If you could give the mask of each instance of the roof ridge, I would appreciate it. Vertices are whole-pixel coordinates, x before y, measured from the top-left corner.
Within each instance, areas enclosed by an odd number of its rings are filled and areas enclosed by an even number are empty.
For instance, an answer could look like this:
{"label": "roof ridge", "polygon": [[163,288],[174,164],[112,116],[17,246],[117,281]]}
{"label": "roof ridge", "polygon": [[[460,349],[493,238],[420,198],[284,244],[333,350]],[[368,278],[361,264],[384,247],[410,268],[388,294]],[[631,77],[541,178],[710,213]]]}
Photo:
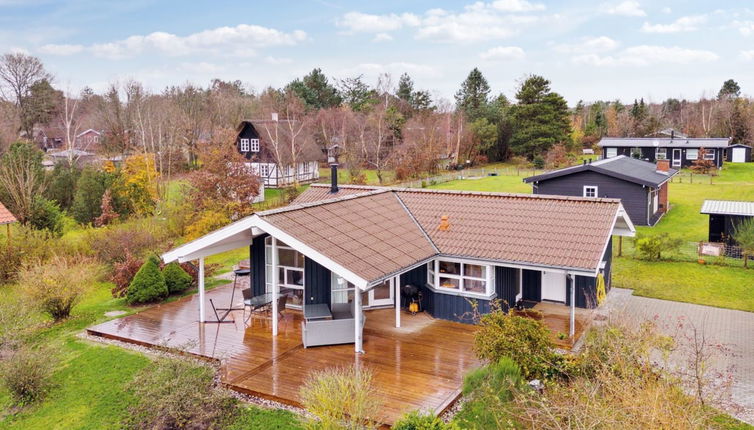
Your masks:
{"label": "roof ridge", "polygon": [[353,194],[337,197],[330,199],[320,200],[312,202],[300,203],[292,203],[282,207],[267,210],[255,213],[257,214],[255,215],[264,216],[287,212],[312,207],[321,206],[334,203],[385,193],[391,191],[387,189],[377,189],[379,190],[366,191],[362,193]]}
{"label": "roof ridge", "polygon": [[397,192],[392,192],[392,193],[398,201],[399,203],[404,209],[408,215],[413,221],[431,245],[436,253],[441,253],[439,249],[426,231],[418,221],[410,210],[400,197]]}

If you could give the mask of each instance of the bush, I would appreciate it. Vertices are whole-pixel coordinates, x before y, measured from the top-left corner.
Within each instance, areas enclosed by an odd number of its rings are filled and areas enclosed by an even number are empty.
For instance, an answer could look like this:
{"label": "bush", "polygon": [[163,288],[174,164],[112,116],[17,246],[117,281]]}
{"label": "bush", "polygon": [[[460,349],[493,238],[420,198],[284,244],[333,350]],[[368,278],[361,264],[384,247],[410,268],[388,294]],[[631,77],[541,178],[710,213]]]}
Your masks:
{"label": "bush", "polygon": [[111,180],[109,173],[96,170],[92,168],[86,168],[81,173],[76,184],[76,190],[71,210],[71,212],[76,221],[82,224],[89,224],[93,222],[95,218],[101,215],[101,203],[103,195],[110,184]]}
{"label": "bush", "polygon": [[156,301],[168,296],[168,291],[165,279],[159,267],[159,261],[157,257],[151,256],[144,263],[134,277],[128,288],[126,296],[126,302],[131,305],[136,304],[141,304]]}
{"label": "bush", "polygon": [[0,300],[0,362],[2,362],[5,354],[16,349],[27,340],[27,338],[32,332],[34,328],[33,314],[20,297],[9,297]]}
{"label": "bush", "polygon": [[533,158],[532,162],[532,166],[537,169],[543,169],[545,166],[545,161],[543,157],[539,155],[538,155]]}
{"label": "bush", "polygon": [[135,257],[127,250],[124,260],[113,264],[113,270],[111,280],[115,285],[111,292],[114,298],[124,297],[128,290],[128,288],[136,274],[142,266],[142,260]]}
{"label": "bush", "polygon": [[508,358],[503,358],[498,362],[492,363],[487,366],[473,370],[464,378],[463,393],[466,400],[454,419],[463,429],[476,429],[501,428],[509,427],[509,420],[508,404],[513,398],[513,392],[522,385],[521,371],[514,361]]}
{"label": "bush", "polygon": [[478,357],[490,363],[496,363],[505,357],[509,357],[520,366],[522,374],[527,379],[538,378],[542,379],[551,377],[558,373],[559,357],[554,351],[554,345],[551,340],[549,331],[542,322],[534,319],[517,316],[512,313],[506,313],[499,309],[495,309],[479,318],[479,329],[475,335],[475,350]]}
{"label": "bush", "polygon": [[310,374],[300,392],[301,401],[306,410],[315,416],[320,421],[309,421],[305,423],[306,427],[312,429],[326,429],[330,430],[371,428],[375,427],[375,416],[380,412],[380,404],[372,384],[372,374],[369,370],[352,367],[344,368],[339,367],[314,372]]}
{"label": "bush", "polygon": [[63,231],[63,214],[58,205],[53,201],[37,196],[33,202],[31,214],[29,220],[29,224],[36,229],[41,230],[47,230],[56,235],[60,236]]}
{"label": "bush", "polygon": [[640,258],[651,261],[656,261],[662,259],[662,254],[677,252],[683,244],[683,240],[672,236],[666,232],[661,234],[650,235],[639,233],[634,240],[636,250],[639,254]]}
{"label": "bush", "polygon": [[78,303],[89,290],[100,274],[99,266],[89,259],[79,256],[56,256],[45,262],[38,260],[26,264],[19,275],[19,282],[22,291],[29,301],[45,313],[49,314],[56,322],[69,316],[73,307]]}
{"label": "bush", "polygon": [[163,273],[168,290],[170,294],[183,292],[189,288],[193,281],[192,276],[182,269],[182,268],[176,261],[164,266]]}
{"label": "bush", "polygon": [[237,417],[237,402],[231,397],[223,394],[214,388],[214,369],[188,361],[159,357],[154,363],[137,374],[127,388],[133,393],[136,403],[128,408],[129,413],[124,423],[124,428],[137,429],[223,429]]}
{"label": "bush", "polygon": [[424,414],[417,411],[413,411],[401,417],[392,427],[393,430],[460,430],[460,427],[453,423],[446,423],[441,419],[431,414]]}
{"label": "bush", "polygon": [[167,238],[162,224],[150,219],[143,219],[90,230],[86,236],[86,240],[94,253],[103,263],[110,264],[124,261],[129,253],[136,257],[142,258],[148,253],[155,253],[161,251]]}
{"label": "bush", "polygon": [[63,163],[57,163],[52,171],[48,175],[48,186],[44,192],[45,197],[54,201],[63,209],[70,209],[73,203],[76,189],[76,185],[81,173],[81,169],[74,167],[70,167]]}
{"label": "bush", "polygon": [[214,210],[208,210],[201,213],[197,219],[186,228],[186,233],[187,239],[192,240],[202,236],[212,231],[227,225],[231,222],[230,217],[226,214],[222,212]]}
{"label": "bush", "polygon": [[7,389],[15,403],[22,405],[34,402],[45,396],[52,386],[51,378],[55,360],[51,358],[50,350],[32,349],[26,345],[12,352],[0,362],[0,374],[3,384]]}
{"label": "bush", "polygon": [[6,246],[4,243],[0,245],[0,284],[8,283],[16,279],[19,270],[23,263],[23,254],[18,249]]}

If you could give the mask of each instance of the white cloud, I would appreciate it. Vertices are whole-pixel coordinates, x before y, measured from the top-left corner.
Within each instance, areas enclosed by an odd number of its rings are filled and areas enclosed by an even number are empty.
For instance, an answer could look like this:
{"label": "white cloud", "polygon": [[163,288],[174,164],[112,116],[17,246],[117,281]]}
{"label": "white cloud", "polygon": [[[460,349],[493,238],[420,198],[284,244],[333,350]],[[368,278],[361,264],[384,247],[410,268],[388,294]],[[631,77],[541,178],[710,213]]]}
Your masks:
{"label": "white cloud", "polygon": [[748,36],[754,33],[754,21],[736,21],[738,20],[732,22],[732,26],[738,30],[741,35]]}
{"label": "white cloud", "polygon": [[749,61],[750,61],[754,60],[754,50],[746,50],[740,52],[739,56],[742,60]]}
{"label": "white cloud", "polygon": [[368,79],[377,79],[378,76],[384,73],[388,73],[394,76],[399,76],[405,72],[416,78],[436,78],[441,76],[441,72],[434,67],[427,65],[408,62],[393,62],[389,63],[362,63],[352,67],[339,69],[338,77],[345,77],[354,76],[362,74]]}
{"label": "white cloud", "polygon": [[265,63],[276,65],[289,64],[293,62],[293,60],[289,58],[288,58],[268,56],[264,58]]}
{"label": "white cloud", "polygon": [[707,15],[697,15],[695,16],[687,16],[681,17],[669,24],[651,24],[647,22],[644,23],[641,30],[648,33],[672,33],[694,31],[699,28],[698,26],[707,22]]}
{"label": "white cloud", "polygon": [[668,14],[672,13],[672,9],[669,7],[663,7],[661,10],[662,13],[667,14]]}
{"label": "white cloud", "polygon": [[420,21],[419,17],[410,13],[381,15],[367,14],[359,12],[348,12],[336,21],[336,25],[352,32],[384,32],[397,30],[407,26],[415,26],[419,25]]}
{"label": "white cloud", "polygon": [[619,46],[618,42],[606,36],[601,36],[597,37],[588,37],[582,38],[580,42],[572,44],[565,44],[555,45],[553,49],[559,52],[568,53],[594,53],[610,51],[615,49]]}
{"label": "white cloud", "polygon": [[96,56],[113,59],[130,58],[146,52],[154,52],[170,56],[184,56],[196,54],[226,54],[236,56],[256,56],[256,49],[273,46],[294,45],[306,40],[307,36],[305,32],[298,30],[288,33],[262,26],[242,24],[234,27],[220,27],[182,36],[164,32],[156,32],[146,35],[136,35],[117,41],[105,43],[99,43],[88,46],[74,45],[46,45],[41,48],[42,52],[51,53],[56,50],[58,55],[70,55],[84,51],[89,51]]}
{"label": "white cloud", "polygon": [[646,12],[642,9],[640,3],[634,0],[626,0],[616,4],[612,4],[606,3],[601,5],[601,11],[607,14],[625,16],[637,16],[641,17],[646,16]]}
{"label": "white cloud", "polygon": [[393,38],[390,34],[386,33],[377,33],[373,39],[374,42],[378,42],[391,41],[393,40]]}
{"label": "white cloud", "polygon": [[484,60],[516,60],[525,58],[525,53],[523,49],[519,47],[513,46],[508,46],[506,47],[500,46],[491,48],[484,52],[480,53],[480,58]]}
{"label": "white cloud", "polygon": [[531,3],[525,0],[497,0],[492,3],[492,5],[495,9],[507,12],[528,12],[545,10],[545,5],[540,3]]}
{"label": "white cloud", "polygon": [[55,55],[60,55],[64,56],[73,55],[83,51],[84,47],[83,45],[73,44],[48,44],[40,47],[38,51],[44,54]]}
{"label": "white cloud", "polygon": [[660,64],[682,64],[701,63],[714,61],[718,59],[718,55],[710,51],[689,49],[675,46],[671,47],[644,45],[640,45],[627,48],[614,54],[601,56],[597,54],[584,54],[573,57],[572,61],[577,64],[587,65],[600,67],[605,66],[648,66]]}

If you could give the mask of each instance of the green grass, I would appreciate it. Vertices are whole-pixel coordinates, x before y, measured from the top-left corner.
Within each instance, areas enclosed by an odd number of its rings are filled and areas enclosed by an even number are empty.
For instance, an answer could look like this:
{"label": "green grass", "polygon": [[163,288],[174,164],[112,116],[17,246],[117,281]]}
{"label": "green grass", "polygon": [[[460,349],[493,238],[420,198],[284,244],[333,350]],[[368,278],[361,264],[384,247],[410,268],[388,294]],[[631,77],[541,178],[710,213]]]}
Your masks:
{"label": "green grass", "polygon": [[428,188],[437,189],[449,189],[471,191],[510,192],[513,193],[531,193],[531,185],[523,183],[524,176],[516,176],[502,175],[500,176],[488,176],[476,179],[470,179],[456,180],[429,186]]}

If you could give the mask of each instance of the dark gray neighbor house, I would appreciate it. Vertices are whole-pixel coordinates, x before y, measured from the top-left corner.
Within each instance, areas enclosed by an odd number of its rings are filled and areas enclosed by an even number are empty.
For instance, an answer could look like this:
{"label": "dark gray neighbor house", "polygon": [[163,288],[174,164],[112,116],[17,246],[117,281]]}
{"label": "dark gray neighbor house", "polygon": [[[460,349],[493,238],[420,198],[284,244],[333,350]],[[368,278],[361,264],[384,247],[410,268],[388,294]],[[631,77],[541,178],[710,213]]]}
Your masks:
{"label": "dark gray neighbor house", "polygon": [[726,155],[726,161],[734,163],[744,163],[752,161],[752,147],[747,145],[739,144],[732,144],[727,148]]}
{"label": "dark gray neighbor house", "polygon": [[661,160],[656,164],[620,155],[619,156],[561,169],[538,175],[525,178],[523,182],[532,184],[534,194],[562,195],[584,197],[619,198],[632,222],[636,225],[655,225],[668,209],[668,180],[679,171],[669,168],[667,160]]}
{"label": "dark gray neighbor house", "polygon": [[722,242],[731,245],[735,245],[734,235],[737,227],[746,220],[754,218],[754,202],[746,201],[705,200],[702,206],[701,213],[709,215],[709,236],[708,240],[711,242]]}
{"label": "dark gray neighbor house", "polygon": [[713,161],[718,169],[722,167],[726,151],[730,142],[730,138],[688,138],[671,130],[670,135],[661,135],[657,137],[603,137],[598,144],[601,149],[603,159],[610,158],[622,155],[646,161],[653,162],[660,160],[669,160],[672,168],[690,167],[695,160],[702,158]]}

